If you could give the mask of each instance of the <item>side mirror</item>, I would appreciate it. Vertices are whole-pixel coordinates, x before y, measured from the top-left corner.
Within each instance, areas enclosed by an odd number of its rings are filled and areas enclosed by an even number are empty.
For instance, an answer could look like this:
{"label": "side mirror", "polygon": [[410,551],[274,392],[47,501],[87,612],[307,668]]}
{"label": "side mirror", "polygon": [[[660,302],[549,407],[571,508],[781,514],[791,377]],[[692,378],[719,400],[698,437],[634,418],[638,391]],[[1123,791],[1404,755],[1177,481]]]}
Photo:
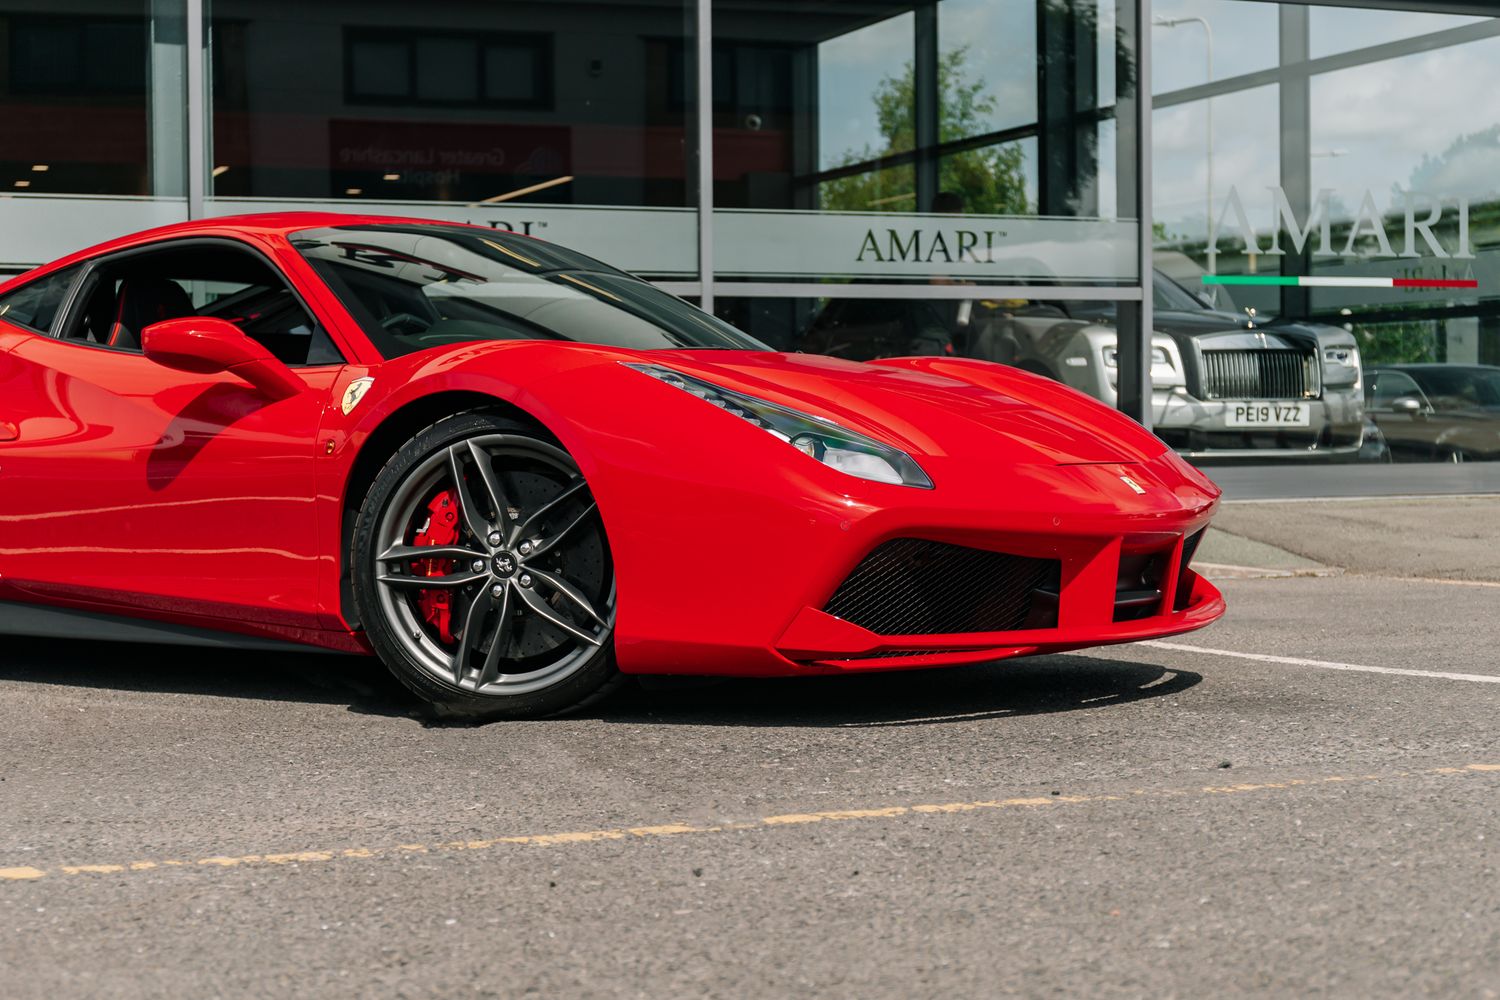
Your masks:
{"label": "side mirror", "polygon": [[1414,396],[1402,396],[1392,401],[1390,408],[1392,412],[1416,416],[1422,414],[1425,409],[1421,401]]}
{"label": "side mirror", "polygon": [[225,320],[211,317],[191,316],[157,322],[146,327],[141,337],[145,357],[167,368],[200,374],[227,372],[245,380],[274,401],[298,394],[306,388],[306,384],[263,346],[245,335],[239,328]]}

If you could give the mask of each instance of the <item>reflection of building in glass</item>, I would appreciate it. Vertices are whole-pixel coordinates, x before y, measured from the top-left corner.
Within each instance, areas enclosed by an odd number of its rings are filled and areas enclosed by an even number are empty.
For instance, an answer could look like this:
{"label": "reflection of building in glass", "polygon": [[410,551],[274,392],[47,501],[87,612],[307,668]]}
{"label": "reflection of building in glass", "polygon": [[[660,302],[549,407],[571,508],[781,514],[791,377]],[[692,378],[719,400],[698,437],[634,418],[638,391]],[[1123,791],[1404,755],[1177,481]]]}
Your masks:
{"label": "reflection of building in glass", "polygon": [[[11,272],[112,236],[190,217],[300,208],[364,209],[477,223],[571,244],[698,301],[776,348],[936,352],[1027,365],[1155,421],[1165,438],[1249,453],[1291,446],[1318,460],[1355,446],[1361,421],[1357,364],[1500,364],[1500,121],[1483,103],[1452,100],[1451,79],[1482,95],[1500,88],[1500,17],[1222,0],[1153,0],[1147,26],[1134,0],[518,0],[413,6],[388,0],[163,0],[127,5],[105,0],[0,0],[0,123],[12,137],[0,164],[0,268]],[[1271,392],[1294,350],[1329,419],[1260,428],[1231,424],[1233,399],[1211,386],[1235,359],[1204,353],[1280,321],[1314,330],[1279,347],[1245,342],[1238,363],[1264,365],[1240,395]],[[1384,285],[1204,284],[1203,276],[1383,279]],[[1153,113],[1139,118],[1137,30],[1151,32]],[[1143,178],[1150,196],[1154,259],[1137,226]],[[1163,279],[1191,300],[1168,308],[1154,298]],[[1154,329],[1138,335],[1140,316],[1155,308]],[[1136,141],[1149,120],[1150,150]]]}
{"label": "reflection of building in glass", "polygon": [[[1160,19],[1201,16],[1223,34],[1279,39],[1205,81],[1184,74],[1180,62],[1157,74],[1154,161],[1158,247],[1177,252],[1177,278],[1194,282],[1201,268],[1230,274],[1418,279],[1434,287],[1321,287],[1293,284],[1235,287],[1235,301],[1260,313],[1304,317],[1345,325],[1356,333],[1367,364],[1409,362],[1500,363],[1500,331],[1492,302],[1500,271],[1500,122],[1446,96],[1441,80],[1462,78],[1479,93],[1500,71],[1500,21],[1483,17],[1397,11],[1165,0],[1155,6]],[[1211,102],[1216,116],[1213,219],[1202,208],[1207,171],[1202,128]],[[1187,41],[1156,32],[1158,66],[1166,53],[1186,55]]]}

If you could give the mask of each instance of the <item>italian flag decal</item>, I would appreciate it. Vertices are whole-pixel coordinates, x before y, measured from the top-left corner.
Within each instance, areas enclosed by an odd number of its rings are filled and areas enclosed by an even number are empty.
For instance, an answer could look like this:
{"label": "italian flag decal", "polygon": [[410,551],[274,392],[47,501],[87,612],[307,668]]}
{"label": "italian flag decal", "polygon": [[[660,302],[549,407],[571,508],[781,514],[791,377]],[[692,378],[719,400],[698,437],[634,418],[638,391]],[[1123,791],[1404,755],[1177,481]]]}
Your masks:
{"label": "italian flag decal", "polygon": [[1331,287],[1422,288],[1449,288],[1474,289],[1478,287],[1477,279],[1427,279],[1371,277],[1344,277],[1257,275],[1203,275],[1202,282],[1206,285]]}

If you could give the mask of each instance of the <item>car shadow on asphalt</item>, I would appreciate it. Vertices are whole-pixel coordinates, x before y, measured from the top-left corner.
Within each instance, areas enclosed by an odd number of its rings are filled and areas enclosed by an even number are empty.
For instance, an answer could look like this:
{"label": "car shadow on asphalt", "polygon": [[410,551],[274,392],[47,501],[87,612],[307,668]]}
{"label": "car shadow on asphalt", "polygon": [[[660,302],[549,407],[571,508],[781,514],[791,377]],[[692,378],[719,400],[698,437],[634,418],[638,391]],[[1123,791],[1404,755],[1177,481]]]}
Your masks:
{"label": "car shadow on asphalt", "polygon": [[[643,678],[604,701],[567,717],[613,723],[747,727],[765,726],[864,727],[931,725],[1015,716],[1091,710],[1177,694],[1201,682],[1200,674],[1104,656],[1074,654],[1015,659],[973,666],[786,679],[692,678]],[[407,718],[429,726],[462,725],[433,719],[373,657],[283,653],[87,641],[8,638],[0,658],[0,682],[346,706],[355,714]]]}
{"label": "car shadow on asphalt", "polygon": [[823,677],[756,680],[649,679],[585,713],[607,722],[725,726],[795,726],[849,728],[934,725],[1006,717],[1098,709],[1178,694],[1202,682],[1201,674],[1102,656],[1072,654],[1015,659],[973,666]]}
{"label": "car shadow on asphalt", "polygon": [[311,652],[306,654],[168,645],[6,637],[0,657],[0,681],[104,689],[129,692],[182,694],[270,701],[344,705],[363,714],[406,716],[420,713],[420,707],[377,660],[367,657]]}

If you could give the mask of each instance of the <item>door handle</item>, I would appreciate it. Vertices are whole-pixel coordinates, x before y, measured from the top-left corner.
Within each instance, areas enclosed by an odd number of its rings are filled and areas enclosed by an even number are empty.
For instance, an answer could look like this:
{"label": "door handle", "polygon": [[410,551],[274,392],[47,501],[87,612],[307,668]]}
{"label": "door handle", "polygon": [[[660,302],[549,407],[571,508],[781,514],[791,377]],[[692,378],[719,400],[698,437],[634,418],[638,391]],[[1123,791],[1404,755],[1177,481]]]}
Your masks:
{"label": "door handle", "polygon": [[10,441],[17,440],[19,436],[19,431],[17,425],[13,423],[4,421],[0,421],[0,441]]}

